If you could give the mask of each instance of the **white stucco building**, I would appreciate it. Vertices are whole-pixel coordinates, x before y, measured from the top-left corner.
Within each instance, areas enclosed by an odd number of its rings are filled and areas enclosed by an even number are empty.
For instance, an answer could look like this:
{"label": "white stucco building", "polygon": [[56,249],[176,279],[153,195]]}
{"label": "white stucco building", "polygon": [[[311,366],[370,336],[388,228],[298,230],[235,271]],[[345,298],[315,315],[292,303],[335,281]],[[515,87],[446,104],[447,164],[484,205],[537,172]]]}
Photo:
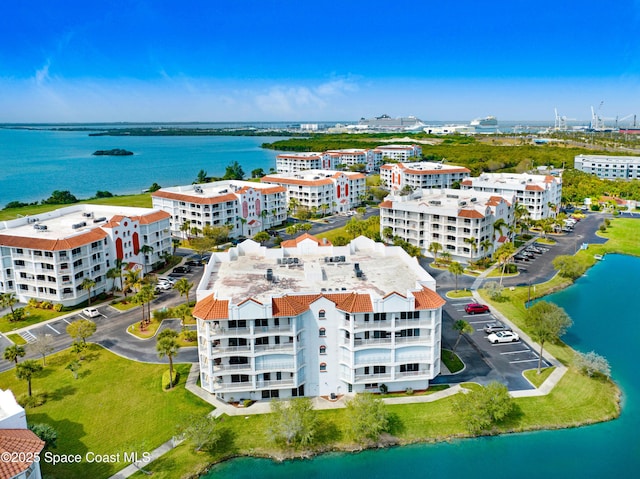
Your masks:
{"label": "white stucco building", "polygon": [[454,182],[460,182],[470,176],[470,170],[464,167],[446,164],[430,162],[415,162],[411,163],[384,164],[380,168],[380,180],[392,191],[402,190],[406,186],[414,189],[441,188],[450,188]]}
{"label": "white stucco building", "polygon": [[440,371],[441,328],[443,299],[435,292],[435,280],[401,248],[386,246],[363,237],[356,238],[348,246],[336,247],[306,234],[294,240],[284,241],[279,249],[268,249],[248,240],[224,253],[213,253],[196,292],[198,301],[193,313],[197,320],[198,346],[202,388],[223,400],[286,398],[298,396],[327,396],[378,389],[384,383],[390,391],[423,390]]}
{"label": "white stucco building", "polygon": [[365,170],[369,172],[376,170],[379,168],[382,162],[382,153],[375,150],[369,149],[355,149],[329,150],[326,152],[332,159],[333,163],[337,166],[342,165],[349,167],[361,164],[365,164]]}
{"label": "white stucco building", "polygon": [[528,210],[530,218],[536,220],[555,216],[560,206],[562,198],[562,180],[561,176],[507,173],[483,173],[478,177],[466,178],[461,184],[461,189],[471,189],[475,191],[493,193],[509,197],[513,196],[516,203],[524,205]]}
{"label": "white stucco building", "polygon": [[381,155],[381,160],[384,161],[385,159],[399,161],[409,161],[411,158],[420,159],[422,152],[421,146],[415,144],[411,145],[393,144],[377,146],[373,151],[377,154]]}
{"label": "white stucco building", "polygon": [[291,206],[291,201],[294,200],[297,208],[301,207],[327,214],[345,212],[361,204],[361,199],[366,193],[366,176],[361,173],[345,172],[326,170],[308,170],[296,173],[267,175],[260,180],[264,183],[278,185],[286,189],[287,205]]}
{"label": "white stucco building", "polygon": [[574,168],[581,171],[595,175],[600,178],[607,179],[640,179],[640,156],[623,156],[601,155],[585,155],[581,154],[574,157]]}
{"label": "white stucco building", "polygon": [[316,169],[323,169],[330,170],[335,169],[336,164],[333,157],[326,153],[312,152],[289,152],[276,155],[276,169],[277,173],[294,173],[307,170]]}
{"label": "white stucco building", "polygon": [[453,259],[461,261],[473,261],[485,256],[487,252],[480,244],[486,240],[492,241],[491,252],[507,240],[507,231],[495,232],[493,225],[498,219],[502,219],[508,224],[513,223],[513,200],[504,196],[481,192],[449,189],[423,189],[408,195],[389,195],[380,205],[380,219],[381,237],[388,237],[385,230],[389,228],[392,237],[398,237],[420,248],[426,256],[433,256],[429,251],[430,243],[439,243],[444,251],[450,253]]}
{"label": "white stucco building", "polygon": [[2,265],[0,272],[0,292],[15,293],[19,301],[26,302],[31,298],[71,306],[87,300],[89,292],[82,287],[83,280],[88,278],[96,282],[91,291],[92,296],[108,290],[106,272],[116,264],[116,259],[122,260],[127,268],[139,270],[143,274],[149,271],[154,265],[163,261],[163,255],[172,249],[169,227],[169,214],[153,209],[81,204],[58,209],[47,213],[0,222],[0,258]]}
{"label": "white stucco building", "polygon": [[[220,227],[230,225],[229,237],[252,236],[259,232],[280,224],[285,221],[287,217],[285,187],[254,182],[235,180],[227,180],[217,182],[164,188],[152,193],[153,207],[168,212],[171,219],[171,231],[173,235],[187,237],[190,229],[194,227],[201,231],[206,226]],[[182,229],[186,223],[187,231]]]}

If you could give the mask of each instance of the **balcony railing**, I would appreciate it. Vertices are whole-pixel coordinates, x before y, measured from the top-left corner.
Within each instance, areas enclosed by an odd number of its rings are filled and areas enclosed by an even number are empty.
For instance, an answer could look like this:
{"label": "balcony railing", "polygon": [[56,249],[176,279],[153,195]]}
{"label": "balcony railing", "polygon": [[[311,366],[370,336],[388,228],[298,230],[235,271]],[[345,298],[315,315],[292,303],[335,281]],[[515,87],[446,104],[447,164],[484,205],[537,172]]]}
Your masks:
{"label": "balcony railing", "polygon": [[283,363],[269,363],[260,365],[255,367],[255,371],[283,371],[294,370],[296,367],[293,362]]}
{"label": "balcony railing", "polygon": [[405,337],[396,337],[395,340],[396,344],[419,343],[431,343],[430,337],[426,336],[407,336]]}
{"label": "balcony railing", "polygon": [[226,382],[214,381],[213,386],[213,390],[220,390],[224,389],[226,391],[249,391],[253,389],[253,384],[251,381],[245,382],[236,382],[238,383]]}
{"label": "balcony railing", "polygon": [[250,363],[244,364],[222,364],[214,365],[213,372],[239,371],[250,371],[253,369]]}
{"label": "balcony railing", "polygon": [[219,345],[217,346],[213,346],[212,350],[214,355],[217,353],[228,353],[247,352],[251,352],[251,345],[231,346],[223,346]]}
{"label": "balcony railing", "polygon": [[286,343],[284,344],[277,344],[255,345],[255,352],[276,351],[284,351],[292,353],[294,352],[293,343]]}
{"label": "balcony railing", "polygon": [[380,345],[392,345],[392,338],[380,338],[364,339],[354,338],[354,346],[357,347],[363,346]]}
{"label": "balcony railing", "polygon": [[258,381],[256,385],[257,388],[271,388],[290,387],[294,386],[294,379],[293,378],[289,379],[276,380],[262,381]]}
{"label": "balcony railing", "polygon": [[381,380],[386,380],[391,379],[391,373],[390,372],[386,373],[374,374],[369,374],[355,373],[355,382],[366,382],[368,383],[373,382],[377,382]]}
{"label": "balcony railing", "polygon": [[411,371],[401,372],[397,371],[395,374],[395,379],[406,378],[419,379],[424,377],[426,378],[429,374],[429,369],[422,369],[418,371]]}

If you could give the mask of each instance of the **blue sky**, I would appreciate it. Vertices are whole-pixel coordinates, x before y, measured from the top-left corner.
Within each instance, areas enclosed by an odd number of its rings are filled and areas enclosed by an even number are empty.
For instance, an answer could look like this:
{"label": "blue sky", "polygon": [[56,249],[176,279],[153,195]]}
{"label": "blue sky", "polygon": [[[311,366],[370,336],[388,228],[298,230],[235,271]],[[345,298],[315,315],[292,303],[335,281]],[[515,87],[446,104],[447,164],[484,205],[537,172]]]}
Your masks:
{"label": "blue sky", "polygon": [[0,5],[0,122],[183,121],[355,120],[386,113],[392,116],[416,115],[424,120],[465,120],[492,114],[503,120],[553,120],[555,106],[565,116],[588,121],[592,105],[607,119],[640,113],[640,0],[598,1],[551,0],[523,1],[369,1],[311,2],[280,0],[244,1],[143,1],[7,0]]}

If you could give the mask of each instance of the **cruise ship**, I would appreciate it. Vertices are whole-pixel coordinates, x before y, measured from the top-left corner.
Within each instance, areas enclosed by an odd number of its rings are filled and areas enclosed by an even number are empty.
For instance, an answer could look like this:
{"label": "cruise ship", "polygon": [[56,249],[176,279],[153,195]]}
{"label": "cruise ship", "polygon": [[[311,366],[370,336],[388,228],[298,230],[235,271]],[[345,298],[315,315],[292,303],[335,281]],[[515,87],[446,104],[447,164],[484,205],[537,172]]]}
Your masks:
{"label": "cruise ship", "polygon": [[374,130],[405,130],[403,131],[421,130],[425,125],[421,120],[414,116],[393,118],[386,114],[369,119],[361,118],[358,123],[358,127],[363,127]]}
{"label": "cruise ship", "polygon": [[496,130],[498,126],[498,119],[494,116],[486,116],[488,117],[474,119],[470,122],[470,126],[475,128],[477,130]]}

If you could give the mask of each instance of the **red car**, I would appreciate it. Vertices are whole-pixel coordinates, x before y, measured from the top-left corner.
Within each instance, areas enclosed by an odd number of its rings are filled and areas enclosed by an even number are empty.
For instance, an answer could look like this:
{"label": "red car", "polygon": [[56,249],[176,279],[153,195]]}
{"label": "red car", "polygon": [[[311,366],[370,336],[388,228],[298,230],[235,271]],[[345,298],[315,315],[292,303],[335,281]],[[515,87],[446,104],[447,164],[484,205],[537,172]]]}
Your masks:
{"label": "red car", "polygon": [[477,303],[470,303],[472,304],[467,304],[465,307],[465,312],[468,314],[475,314],[486,313],[490,312],[489,306]]}

